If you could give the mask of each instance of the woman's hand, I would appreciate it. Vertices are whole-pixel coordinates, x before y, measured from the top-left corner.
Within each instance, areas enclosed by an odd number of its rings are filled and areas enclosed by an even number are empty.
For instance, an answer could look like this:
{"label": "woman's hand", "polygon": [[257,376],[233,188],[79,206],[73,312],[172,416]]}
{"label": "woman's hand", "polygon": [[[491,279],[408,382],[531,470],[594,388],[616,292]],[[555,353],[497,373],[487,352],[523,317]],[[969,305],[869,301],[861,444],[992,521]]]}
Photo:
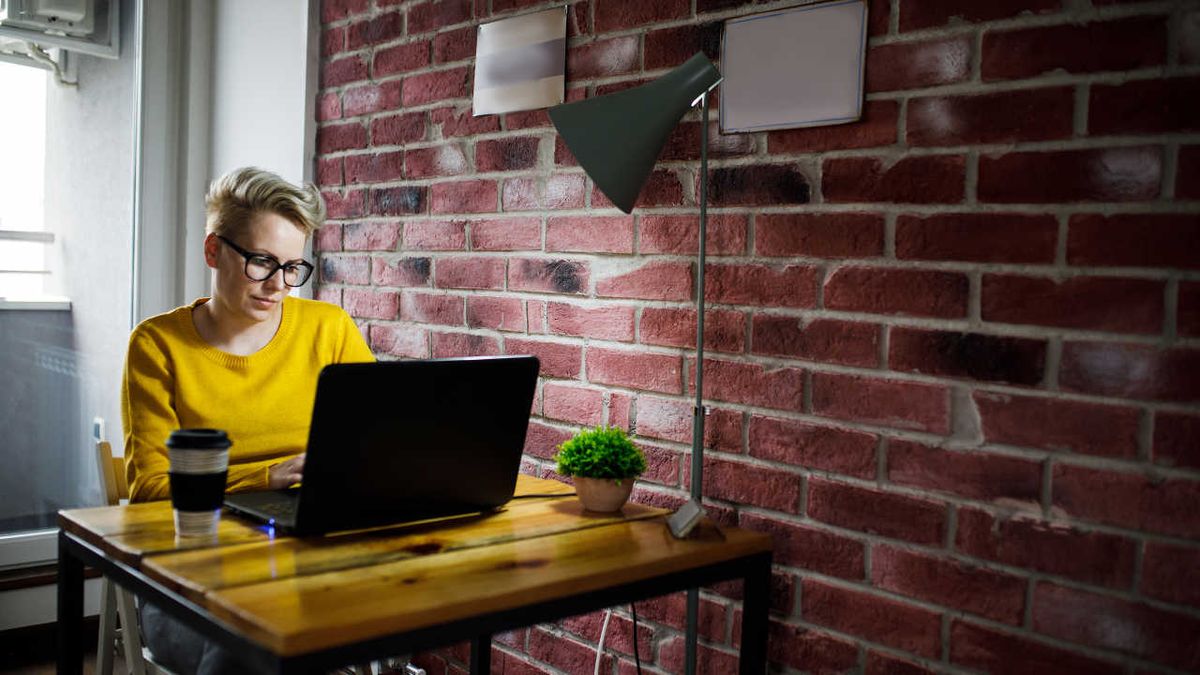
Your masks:
{"label": "woman's hand", "polygon": [[306,454],[302,453],[294,457],[269,467],[268,489],[283,489],[302,481]]}

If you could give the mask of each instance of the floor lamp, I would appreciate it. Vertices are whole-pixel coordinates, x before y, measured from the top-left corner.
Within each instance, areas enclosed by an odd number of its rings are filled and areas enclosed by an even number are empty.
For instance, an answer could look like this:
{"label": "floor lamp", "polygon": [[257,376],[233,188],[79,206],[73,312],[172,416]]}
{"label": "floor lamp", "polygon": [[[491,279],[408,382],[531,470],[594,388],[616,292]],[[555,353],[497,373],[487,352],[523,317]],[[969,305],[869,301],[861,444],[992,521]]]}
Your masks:
{"label": "floor lamp", "polygon": [[[551,120],[580,165],[601,191],[623,212],[630,213],[669,135],[687,111],[698,104],[702,109],[699,202],[699,261],[698,265],[695,399],[691,456],[691,500],[685,508],[697,515],[701,514],[704,424],[705,410],[702,403],[704,342],[704,283],[706,248],[707,165],[709,94],[721,81],[721,75],[703,53],[697,53],[685,63],[654,81],[632,89],[554,107],[548,111]],[[699,597],[697,588],[688,590],[685,671],[689,675],[695,672]]]}

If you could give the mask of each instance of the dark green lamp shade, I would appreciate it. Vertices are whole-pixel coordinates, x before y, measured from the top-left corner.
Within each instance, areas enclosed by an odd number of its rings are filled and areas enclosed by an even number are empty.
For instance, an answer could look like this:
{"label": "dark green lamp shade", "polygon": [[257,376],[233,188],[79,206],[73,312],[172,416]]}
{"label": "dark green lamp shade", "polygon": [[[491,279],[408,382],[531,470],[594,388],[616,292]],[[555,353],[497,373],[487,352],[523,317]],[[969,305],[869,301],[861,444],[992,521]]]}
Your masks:
{"label": "dark green lamp shade", "polygon": [[713,64],[700,52],[683,64],[655,81],[629,90],[554,107],[548,111],[550,118],[579,163],[601,191],[624,213],[630,213],[669,135],[680,119],[699,97],[721,81],[721,76]]}

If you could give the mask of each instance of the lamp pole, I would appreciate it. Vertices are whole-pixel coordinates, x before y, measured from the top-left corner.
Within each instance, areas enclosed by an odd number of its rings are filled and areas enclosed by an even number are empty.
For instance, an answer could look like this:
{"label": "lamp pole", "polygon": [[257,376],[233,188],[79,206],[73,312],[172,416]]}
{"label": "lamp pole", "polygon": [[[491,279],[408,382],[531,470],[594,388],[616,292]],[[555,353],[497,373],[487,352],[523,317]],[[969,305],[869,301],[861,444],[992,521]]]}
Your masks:
{"label": "lamp pole", "polygon": [[[706,410],[702,403],[703,379],[705,301],[706,223],[707,187],[707,157],[709,104],[708,91],[699,97],[702,109],[699,199],[699,259],[697,277],[697,318],[695,396],[691,458],[691,499],[699,505],[702,499],[703,449]],[[699,588],[690,588],[687,593],[686,611],[687,615],[685,639],[685,673],[692,675],[696,672],[697,660],[697,636],[699,601]]]}

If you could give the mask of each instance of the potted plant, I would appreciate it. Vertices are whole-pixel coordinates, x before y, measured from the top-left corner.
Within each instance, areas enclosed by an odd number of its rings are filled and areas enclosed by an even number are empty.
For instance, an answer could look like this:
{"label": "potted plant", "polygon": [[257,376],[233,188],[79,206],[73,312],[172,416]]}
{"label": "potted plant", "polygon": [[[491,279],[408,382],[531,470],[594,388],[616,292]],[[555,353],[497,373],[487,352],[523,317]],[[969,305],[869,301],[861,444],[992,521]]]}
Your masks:
{"label": "potted plant", "polygon": [[598,427],[582,430],[560,445],[555,456],[558,473],[573,477],[579,499],[587,510],[604,513],[618,511],[628,499],[633,486],[634,479],[646,470],[646,462],[643,453],[628,437],[622,429],[614,427]]}

